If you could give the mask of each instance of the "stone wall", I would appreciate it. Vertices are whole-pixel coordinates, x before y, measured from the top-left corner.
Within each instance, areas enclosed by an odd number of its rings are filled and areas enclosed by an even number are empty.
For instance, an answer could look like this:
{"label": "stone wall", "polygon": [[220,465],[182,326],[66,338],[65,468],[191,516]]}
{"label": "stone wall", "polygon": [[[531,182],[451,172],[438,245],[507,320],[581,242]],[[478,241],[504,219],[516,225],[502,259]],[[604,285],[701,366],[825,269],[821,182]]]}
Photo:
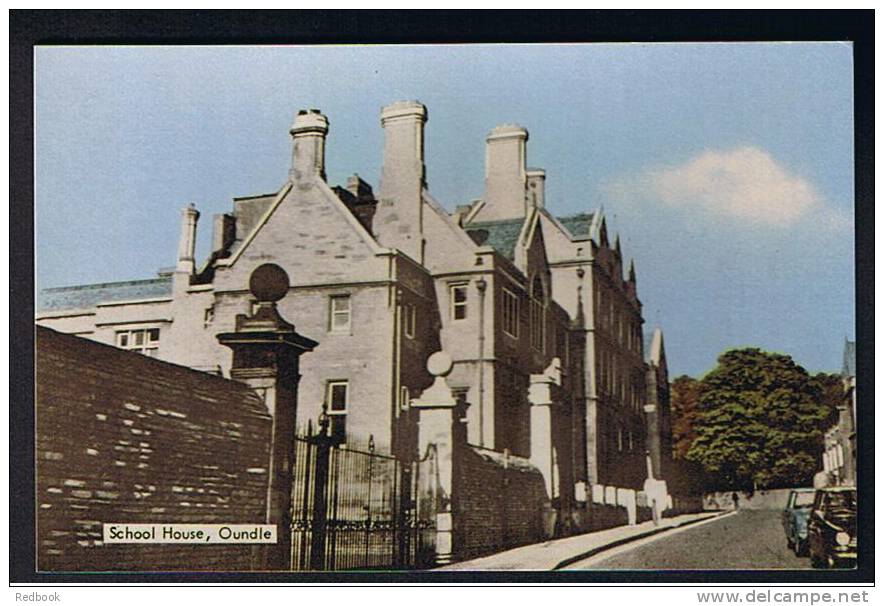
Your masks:
{"label": "stone wall", "polygon": [[591,498],[587,503],[586,511],[588,515],[584,523],[584,530],[588,532],[600,530],[628,524],[638,524],[653,519],[653,512],[648,499],[644,492],[628,488],[596,484],[592,486]]}
{"label": "stone wall", "polygon": [[164,523],[263,523],[266,508],[268,451],[271,423],[262,400],[244,385],[37,326],[36,333],[36,436],[37,552],[39,571],[123,570],[249,570],[253,548],[247,546],[155,545],[102,544],[102,524],[114,522]]}
{"label": "stone wall", "polygon": [[671,495],[672,503],[671,507],[667,509],[663,512],[664,517],[672,517],[684,514],[702,512],[704,509],[704,503],[702,495]]}
{"label": "stone wall", "polygon": [[541,473],[525,459],[467,445],[460,449],[455,473],[457,513],[454,546],[457,559],[467,559],[525,544],[539,542],[549,537],[549,503]]}
{"label": "stone wall", "polygon": [[[737,491],[740,508],[751,509],[784,509],[791,489],[786,487],[784,489],[760,490],[750,493],[743,491]],[[724,491],[720,492],[708,493],[703,496],[703,508],[708,510],[723,509],[733,509],[734,505],[732,496],[733,492]]]}

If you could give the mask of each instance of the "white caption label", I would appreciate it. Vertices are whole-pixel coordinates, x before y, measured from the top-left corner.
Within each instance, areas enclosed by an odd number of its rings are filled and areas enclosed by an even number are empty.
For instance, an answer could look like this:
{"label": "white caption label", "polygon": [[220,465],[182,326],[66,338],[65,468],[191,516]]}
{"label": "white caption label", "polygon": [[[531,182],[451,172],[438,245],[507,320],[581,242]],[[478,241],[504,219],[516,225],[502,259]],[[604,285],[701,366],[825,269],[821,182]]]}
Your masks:
{"label": "white caption label", "polygon": [[277,540],[277,525],[259,524],[189,524],[167,523],[146,524],[140,523],[104,523],[103,528],[103,539],[105,543],[128,544],[144,543],[149,544],[275,544]]}

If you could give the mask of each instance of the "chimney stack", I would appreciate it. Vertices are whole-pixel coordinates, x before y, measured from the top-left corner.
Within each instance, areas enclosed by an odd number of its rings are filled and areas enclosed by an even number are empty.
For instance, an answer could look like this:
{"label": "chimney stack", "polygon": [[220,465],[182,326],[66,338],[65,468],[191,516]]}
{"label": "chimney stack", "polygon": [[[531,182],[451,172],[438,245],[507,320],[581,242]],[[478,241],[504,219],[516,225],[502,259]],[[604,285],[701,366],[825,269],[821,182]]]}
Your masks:
{"label": "chimney stack", "polygon": [[424,125],[427,120],[427,111],[424,105],[416,101],[400,101],[382,108],[381,123],[384,130],[384,152],[381,185],[381,197],[395,197],[404,193],[419,192],[425,185],[424,144]]}
{"label": "chimney stack", "polygon": [[528,203],[530,207],[539,208],[544,208],[545,202],[545,179],[546,177],[544,169],[533,168],[526,171],[527,179]]}
{"label": "chimney stack", "polygon": [[181,214],[181,227],[176,272],[193,275],[195,267],[195,262],[194,258],[197,224],[200,214],[196,209],[194,204],[190,203],[186,208],[182,209]]}
{"label": "chimney stack", "polygon": [[527,180],[526,161],[526,142],[528,138],[528,130],[518,125],[509,124],[495,127],[486,138],[486,169],[484,206],[479,214],[482,220],[498,220],[519,218],[526,216],[526,184]]}
{"label": "chimney stack", "polygon": [[382,108],[381,123],[384,130],[384,150],[378,210],[374,223],[376,234],[383,245],[397,248],[418,262],[423,260],[422,190],[426,186],[424,156],[424,125],[427,120],[427,108],[417,101],[400,101]]}
{"label": "chimney stack", "polygon": [[306,180],[316,176],[325,181],[325,138],[328,131],[328,119],[317,109],[305,109],[299,111],[295,118],[290,130],[293,141],[292,167],[290,171],[290,178],[294,181]]}

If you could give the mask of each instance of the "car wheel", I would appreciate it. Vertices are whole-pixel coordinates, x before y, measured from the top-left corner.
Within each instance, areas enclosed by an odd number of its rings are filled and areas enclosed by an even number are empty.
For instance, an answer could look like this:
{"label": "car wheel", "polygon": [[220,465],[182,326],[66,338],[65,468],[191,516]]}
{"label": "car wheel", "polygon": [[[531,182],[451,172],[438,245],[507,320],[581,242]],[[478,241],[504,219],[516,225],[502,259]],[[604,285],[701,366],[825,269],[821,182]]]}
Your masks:
{"label": "car wheel", "polygon": [[810,561],[812,568],[818,569],[823,567],[823,563],[821,559],[817,557],[815,553],[810,549]]}

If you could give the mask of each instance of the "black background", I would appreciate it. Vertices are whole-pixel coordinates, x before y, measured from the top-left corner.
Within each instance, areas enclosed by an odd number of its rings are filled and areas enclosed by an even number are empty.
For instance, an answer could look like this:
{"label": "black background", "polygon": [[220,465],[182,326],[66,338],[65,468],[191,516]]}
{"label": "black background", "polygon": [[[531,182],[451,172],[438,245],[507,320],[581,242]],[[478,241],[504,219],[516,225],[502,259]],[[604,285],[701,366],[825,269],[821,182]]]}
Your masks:
{"label": "black background", "polygon": [[[234,583],[241,582],[456,583],[594,583],[615,584],[635,582],[726,583],[853,583],[874,581],[874,319],[873,314],[874,250],[874,11],[255,11],[9,11],[10,50],[10,482],[10,583],[110,583],[165,582]],[[202,44],[457,43],[502,42],[821,41],[852,41],[854,50],[855,213],[858,426],[859,561],[857,570],[739,571],[497,572],[461,572],[126,574],[35,573],[35,535],[33,373],[34,270],[33,247],[34,196],[33,169],[33,46],[56,44],[99,45]]]}

